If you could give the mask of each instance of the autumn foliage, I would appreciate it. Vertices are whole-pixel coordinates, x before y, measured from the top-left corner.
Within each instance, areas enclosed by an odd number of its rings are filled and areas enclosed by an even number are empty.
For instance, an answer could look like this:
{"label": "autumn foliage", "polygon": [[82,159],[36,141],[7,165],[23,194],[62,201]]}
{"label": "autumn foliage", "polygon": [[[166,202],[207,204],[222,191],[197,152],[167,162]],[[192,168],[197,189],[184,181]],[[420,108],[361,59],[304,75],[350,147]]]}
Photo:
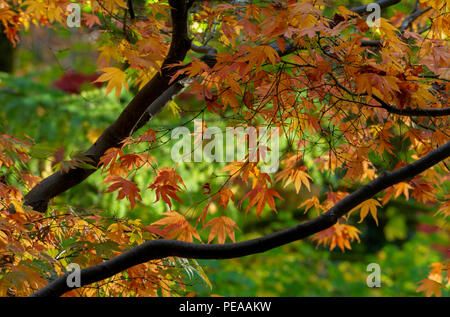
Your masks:
{"label": "autumn foliage", "polygon": [[[319,217],[364,185],[414,162],[440,147],[448,147],[450,129],[448,97],[450,75],[449,24],[449,2],[444,0],[419,0],[416,9],[426,11],[403,27],[411,12],[390,11],[378,20],[379,26],[368,26],[365,19],[369,12],[357,12],[339,5],[333,14],[326,10],[328,1],[168,1],[135,1],[113,0],[91,1],[82,0],[82,28],[100,31],[101,40],[97,42],[99,75],[93,83],[105,83],[106,94],[113,93],[118,99],[124,89],[151,90],[153,81],[159,78],[168,86],[181,81],[187,84],[187,92],[203,104],[199,112],[231,119],[229,126],[278,127],[281,134],[280,169],[274,174],[263,173],[259,161],[252,162],[247,155],[244,161],[228,162],[214,172],[217,176],[201,188],[205,199],[193,202],[181,198],[190,191],[177,170],[180,165],[161,166],[151,154],[160,147],[162,132],[148,127],[138,130],[153,116],[145,114],[149,104],[143,105],[132,130],[116,143],[109,144],[97,159],[86,154],[60,164],[59,174],[98,169],[104,178],[105,194],[129,201],[130,214],[149,192],[155,195],[154,203],[163,203],[166,208],[159,219],[146,223],[138,219],[107,217],[95,210],[79,212],[69,201],[67,207],[49,205],[44,214],[24,198],[43,178],[33,174],[28,162],[32,159],[33,137],[21,140],[7,134],[0,135],[0,170],[10,176],[0,180],[0,296],[26,296],[34,293],[65,273],[68,263],[77,263],[86,268],[100,264],[148,241],[170,239],[205,245],[237,242],[235,234],[241,230],[227,209],[233,204],[244,214],[255,213],[259,218],[269,213],[279,214],[286,190],[307,194],[293,206],[305,212],[307,219]],[[450,215],[448,155],[423,172],[400,181],[358,204],[324,230],[312,234],[311,239],[320,247],[344,252],[360,241],[359,222],[378,221],[379,215],[391,200],[401,198],[436,208],[435,217],[447,221]],[[171,296],[188,291],[177,263],[196,272],[207,285],[211,282],[194,259],[173,256],[134,263],[120,273],[70,291],[65,296]],[[20,32],[31,27],[65,27],[70,11],[65,10],[70,1],[1,1],[0,18],[6,36],[15,46],[20,40]],[[178,21],[172,20],[173,11],[182,10],[181,2],[191,6],[187,21],[192,48],[182,60],[165,60],[171,54]],[[450,283],[448,262],[432,264],[430,274],[417,284],[417,292],[438,296]],[[153,180],[147,184],[139,183],[134,177],[144,170],[153,172]],[[182,110],[168,103],[175,114]]]}

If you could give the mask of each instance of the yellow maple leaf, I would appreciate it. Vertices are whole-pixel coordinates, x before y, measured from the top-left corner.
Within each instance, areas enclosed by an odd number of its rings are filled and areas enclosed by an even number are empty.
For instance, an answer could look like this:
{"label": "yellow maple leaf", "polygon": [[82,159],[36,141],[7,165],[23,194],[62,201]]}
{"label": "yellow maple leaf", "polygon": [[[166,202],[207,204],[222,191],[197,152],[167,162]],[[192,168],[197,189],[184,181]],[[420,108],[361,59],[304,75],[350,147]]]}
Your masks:
{"label": "yellow maple leaf", "polygon": [[443,202],[438,210],[435,215],[441,214],[445,217],[444,218],[450,217],[450,195],[446,195],[446,200]]}
{"label": "yellow maple leaf", "polygon": [[105,68],[99,69],[104,72],[98,79],[93,82],[104,82],[108,81],[107,88],[107,94],[109,94],[112,89],[115,88],[116,97],[119,98],[122,88],[122,84],[128,91],[128,84],[126,80],[126,75],[123,71],[118,68],[114,67],[107,67]]}
{"label": "yellow maple leaf", "polygon": [[289,167],[288,167],[276,175],[276,182],[278,182],[281,178],[284,182],[284,187],[288,186],[290,183],[294,182],[295,187],[297,195],[299,192],[302,184],[304,184],[308,189],[309,192],[310,190],[310,184],[309,179],[313,180],[312,179],[308,174],[309,173],[304,172],[302,169],[298,168],[294,170],[290,170]]}
{"label": "yellow maple leaf", "polygon": [[398,29],[394,26],[387,20],[383,18],[379,18],[380,22],[380,26],[379,29],[383,35],[386,40],[392,43],[393,42],[395,43],[400,41],[397,35],[396,36],[396,32],[398,32]]}
{"label": "yellow maple leaf", "polygon": [[315,196],[313,196],[313,197],[304,201],[298,208],[305,206],[306,206],[305,210],[305,214],[310,209],[313,207],[317,210],[318,215],[323,208],[320,204],[320,203],[319,199]]}
{"label": "yellow maple leaf", "polygon": [[362,222],[369,212],[372,216],[378,226],[377,213],[377,206],[381,206],[381,204],[375,199],[369,199],[360,204],[351,210],[350,213],[356,210],[361,209],[360,212],[360,219],[359,223]]}
{"label": "yellow maple leaf", "polygon": [[36,19],[40,20],[41,15],[44,15],[46,11],[45,4],[43,1],[28,0],[23,3],[24,6],[27,6],[26,13],[28,14],[33,13],[36,17]]}
{"label": "yellow maple leaf", "polygon": [[394,193],[395,198],[396,198],[403,193],[407,200],[409,199],[409,189],[413,189],[413,187],[407,183],[405,182],[401,182],[393,186],[395,191],[395,195]]}
{"label": "yellow maple leaf", "polygon": [[181,109],[179,105],[172,100],[172,101],[169,102],[167,106],[172,112],[174,116],[179,117],[180,117]]}
{"label": "yellow maple leaf", "polygon": [[332,251],[337,245],[341,250],[343,252],[345,252],[345,249],[351,249],[350,242],[356,240],[360,243],[359,235],[360,231],[356,227],[345,224],[337,223],[331,227],[319,232],[314,235],[312,239],[317,242],[317,246],[323,245],[325,246],[329,245],[330,251]]}
{"label": "yellow maple leaf", "polygon": [[120,61],[121,58],[119,50],[117,46],[101,46],[103,47],[99,47],[98,50],[101,51],[98,58],[99,61],[103,59],[103,61],[107,64],[109,64],[111,60],[111,58],[116,60],[119,61]]}

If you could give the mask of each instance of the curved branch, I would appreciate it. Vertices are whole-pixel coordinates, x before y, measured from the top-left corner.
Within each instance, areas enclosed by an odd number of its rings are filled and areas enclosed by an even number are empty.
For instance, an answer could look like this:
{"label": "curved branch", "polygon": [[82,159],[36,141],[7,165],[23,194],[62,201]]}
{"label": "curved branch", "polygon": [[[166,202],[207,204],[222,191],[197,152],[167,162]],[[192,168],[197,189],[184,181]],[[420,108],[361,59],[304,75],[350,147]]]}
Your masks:
{"label": "curved branch", "polygon": [[381,107],[391,113],[400,115],[411,116],[426,116],[433,117],[446,116],[450,115],[450,107],[444,108],[432,108],[428,109],[418,108],[412,109],[414,108],[399,108],[388,104],[376,95],[371,95],[375,100],[381,104]]}
{"label": "curved branch", "polygon": [[198,46],[194,44],[192,44],[191,47],[192,51],[203,54],[209,55],[213,55],[217,54],[217,50],[215,48],[208,46],[204,45],[200,46]]}
{"label": "curved branch", "polygon": [[[205,259],[224,259],[240,257],[263,252],[304,238],[330,227],[336,223],[338,219],[363,202],[372,197],[379,192],[399,182],[406,180],[419,174],[431,167],[446,159],[450,156],[450,141],[416,161],[394,171],[383,174],[343,199],[326,212],[311,220],[289,228],[258,238],[241,242],[228,244],[205,244],[191,243],[174,240],[158,240],[148,241],[139,246],[129,250],[114,258],[97,265],[81,270],[81,286],[87,285],[105,279],[121,272],[131,267],[151,260],[174,256],[186,258]],[[68,286],[66,280],[70,273],[66,273],[42,289],[33,294],[34,297],[47,296],[59,296],[73,289]]]}
{"label": "curved branch", "polygon": [[378,40],[361,40],[361,47],[374,47],[381,48],[383,45],[382,41]]}
{"label": "curved branch", "polygon": [[[380,0],[376,2],[375,3],[379,5],[381,9],[386,8],[390,6],[394,5],[400,2],[402,0]],[[350,10],[358,14],[369,13],[367,10],[368,5],[364,5],[351,9]]]}
{"label": "curved branch", "polygon": [[427,12],[432,9],[432,7],[428,7],[422,10],[421,10],[417,0],[416,3],[415,10],[403,20],[402,25],[401,23],[400,31],[403,33],[419,16]]}
{"label": "curved branch", "polygon": [[[161,67],[162,71],[154,76],[136,95],[116,120],[116,121],[109,126],[97,140],[83,155],[92,160],[94,165],[98,165],[100,159],[107,149],[118,146],[123,139],[129,136],[133,129],[148,107],[152,103],[165,91],[169,88],[169,81],[175,70],[174,68],[169,69],[167,65],[175,64],[183,60],[191,45],[191,41],[188,37],[187,19],[189,6],[185,1],[172,0],[168,2],[172,6],[171,13],[173,24],[172,41],[167,55]],[[85,169],[80,166],[67,172],[59,171],[44,179],[29,192],[25,197],[25,204],[40,212],[45,212],[48,206],[49,200],[80,183],[94,172],[96,169]]]}

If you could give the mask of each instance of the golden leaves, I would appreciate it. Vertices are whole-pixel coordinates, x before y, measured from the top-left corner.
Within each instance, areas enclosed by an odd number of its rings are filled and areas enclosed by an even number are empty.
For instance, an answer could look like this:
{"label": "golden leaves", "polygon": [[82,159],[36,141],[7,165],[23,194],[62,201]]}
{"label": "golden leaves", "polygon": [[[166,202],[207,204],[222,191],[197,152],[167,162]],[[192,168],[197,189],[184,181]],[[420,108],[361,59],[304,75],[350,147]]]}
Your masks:
{"label": "golden leaves", "polygon": [[[159,227],[163,226],[165,228],[159,233],[163,236],[168,239],[176,238],[179,240],[189,242],[193,242],[193,237],[200,241],[202,241],[196,229],[190,225],[184,216],[179,213],[175,211],[168,211],[163,214],[165,217],[153,223],[152,223],[151,227]],[[147,227],[148,230],[152,228]]]}
{"label": "golden leaves", "polygon": [[413,187],[407,183],[405,182],[401,182],[394,185],[393,186],[395,192],[394,195],[395,198],[399,197],[402,193],[405,196],[406,200],[409,200],[409,189],[413,189]]}
{"label": "golden leaves", "polygon": [[448,194],[444,197],[446,198],[444,202],[441,205],[436,213],[437,214],[441,214],[445,217],[444,218],[450,217],[450,194]]}
{"label": "golden leaves", "polygon": [[365,201],[354,208],[350,211],[350,213],[356,210],[361,209],[360,212],[360,219],[359,223],[361,223],[368,214],[370,211],[370,213],[372,217],[375,221],[378,226],[377,211],[377,207],[381,207],[381,205],[377,200],[372,198]]}
{"label": "golden leaves", "polygon": [[301,188],[302,184],[306,186],[309,192],[310,190],[310,181],[308,181],[313,179],[309,174],[305,172],[306,166],[301,166],[301,156],[292,154],[287,158],[281,162],[285,165],[285,168],[277,174],[275,178],[275,183],[280,181],[284,182],[284,187],[288,186],[289,184],[293,182],[295,186],[296,193],[298,194]]}
{"label": "golden leaves", "polygon": [[341,250],[343,252],[345,252],[345,249],[351,249],[350,241],[351,242],[355,240],[360,241],[359,236],[360,231],[356,227],[345,224],[337,223],[329,228],[317,233],[313,236],[313,240],[316,241],[318,246],[322,245],[327,246],[328,244],[331,252],[337,245]]}
{"label": "golden leaves", "polygon": [[120,8],[125,9],[127,9],[127,6],[125,0],[103,0],[104,4],[103,4],[105,8],[109,11],[113,11],[114,12],[120,9]]}
{"label": "golden leaves", "polygon": [[[440,297],[442,293],[442,289],[450,286],[450,263],[448,260],[446,264],[439,262],[435,262],[430,265],[432,268],[427,278],[422,280],[417,283],[421,284],[416,291],[419,292],[425,292],[426,296],[429,297],[433,296]],[[446,276],[444,281],[443,275],[444,271]],[[448,281],[444,284],[445,280]]]}
{"label": "golden leaves", "polygon": [[420,281],[421,285],[417,288],[416,292],[421,292],[425,291],[427,297],[431,297],[433,294],[437,297],[440,297],[441,295],[443,285],[441,283],[434,281],[436,280],[428,279],[428,278]]}
{"label": "golden leaves", "polygon": [[[222,205],[224,212],[230,200],[234,202],[234,195],[230,188],[223,188],[210,199],[200,215],[199,220],[202,220],[202,223],[204,223],[205,218],[207,214],[209,208],[213,202],[214,200],[218,200],[219,207],[220,205],[221,207]],[[208,185],[207,189],[210,191],[209,183],[206,185]]]}
{"label": "golden leaves", "polygon": [[115,67],[106,67],[99,70],[105,72],[96,80],[93,82],[108,82],[107,87],[107,94],[109,94],[114,87],[115,93],[117,98],[119,98],[122,90],[122,86],[128,90],[128,84],[126,80],[126,74],[121,70]]}
{"label": "golden leaves", "polygon": [[256,167],[256,164],[252,162],[241,162],[238,161],[230,163],[220,171],[229,172],[231,180],[232,179],[238,177],[242,177],[243,181],[247,182],[248,179],[252,177],[256,177],[258,175],[258,171]]}
{"label": "golden leaves", "polygon": [[284,183],[284,187],[288,186],[289,184],[293,182],[295,186],[296,193],[298,194],[300,190],[302,184],[304,184],[307,188],[309,192],[310,190],[310,184],[309,180],[312,180],[312,177],[310,176],[300,168],[296,168],[298,169],[292,170],[286,169],[281,172],[277,174],[276,182],[277,182],[281,179]]}
{"label": "golden leaves", "polygon": [[305,213],[309,211],[308,210],[314,207],[317,211],[318,214],[321,214],[320,213],[323,208],[320,203],[319,199],[315,196],[314,196],[309,199],[305,200],[302,204],[297,207],[300,208],[304,206],[305,206]]}

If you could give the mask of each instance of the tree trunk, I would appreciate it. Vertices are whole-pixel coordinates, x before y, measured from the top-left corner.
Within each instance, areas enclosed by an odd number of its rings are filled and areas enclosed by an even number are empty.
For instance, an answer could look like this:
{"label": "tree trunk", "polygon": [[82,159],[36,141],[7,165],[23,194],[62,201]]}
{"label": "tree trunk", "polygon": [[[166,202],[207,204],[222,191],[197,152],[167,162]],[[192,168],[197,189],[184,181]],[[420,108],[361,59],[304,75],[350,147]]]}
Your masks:
{"label": "tree trunk", "polygon": [[0,57],[1,55],[0,62],[0,72],[4,72],[11,73],[13,72],[14,56],[14,49],[11,43],[3,32],[4,28],[3,26],[0,26]]}

